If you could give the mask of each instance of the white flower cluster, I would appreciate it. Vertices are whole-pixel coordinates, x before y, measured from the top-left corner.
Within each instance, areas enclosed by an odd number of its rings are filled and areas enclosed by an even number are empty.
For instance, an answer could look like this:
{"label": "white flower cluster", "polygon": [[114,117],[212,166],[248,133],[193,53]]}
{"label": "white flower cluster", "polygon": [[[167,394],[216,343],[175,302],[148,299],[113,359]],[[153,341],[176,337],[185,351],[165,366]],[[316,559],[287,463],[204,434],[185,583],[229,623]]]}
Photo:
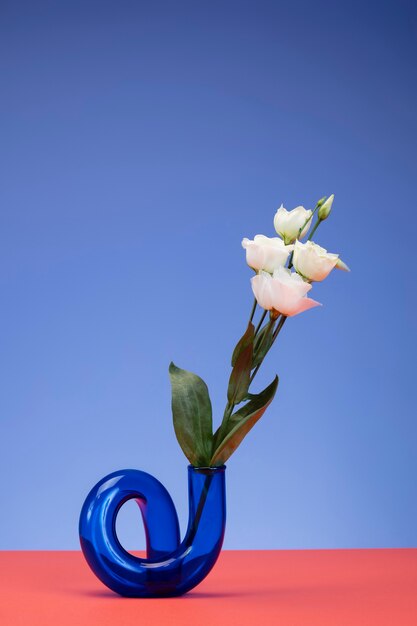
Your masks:
{"label": "white flower cluster", "polygon": [[[330,253],[324,248],[309,240],[302,244],[301,239],[307,235],[311,227],[315,211],[317,211],[317,221],[311,232],[313,234],[320,223],[329,216],[335,195],[331,195],[327,200],[318,202],[314,212],[301,206],[289,211],[281,205],[274,218],[274,226],[279,237],[269,238],[263,235],[256,235],[253,240],[243,238],[242,245],[246,252],[246,259],[249,266],[258,273],[251,280],[253,292],[258,303],[264,309],[286,316],[292,316],[321,304],[306,296],[312,288],[311,283],[324,280],[335,267],[349,272],[349,268],[340,259],[338,254]],[[292,266],[295,271],[291,271]]]}

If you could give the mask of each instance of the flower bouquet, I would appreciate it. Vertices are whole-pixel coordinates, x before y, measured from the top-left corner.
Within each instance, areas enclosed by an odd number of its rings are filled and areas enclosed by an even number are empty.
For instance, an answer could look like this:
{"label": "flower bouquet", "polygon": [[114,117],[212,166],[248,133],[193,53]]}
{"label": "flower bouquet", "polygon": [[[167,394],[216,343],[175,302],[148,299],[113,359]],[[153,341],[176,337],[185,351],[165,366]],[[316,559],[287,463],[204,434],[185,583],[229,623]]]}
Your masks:
{"label": "flower bouquet", "polygon": [[[159,597],[181,595],[199,584],[214,566],[222,547],[226,515],[225,492],[225,463],[263,414],[273,399],[278,385],[278,376],[262,392],[252,393],[251,385],[288,318],[321,304],[308,296],[313,283],[323,281],[334,268],[349,270],[338,254],[329,253],[311,240],[322,222],[329,217],[334,199],[332,195],[318,201],[313,211],[300,206],[288,212],[282,205],[276,212],[274,224],[278,237],[255,236],[253,240],[243,239],[247,264],[256,272],[250,282],[255,296],[247,327],[233,351],[226,406],[220,426],[213,433],[212,408],[207,386],[198,375],[179,368],[172,363],[169,368],[172,390],[172,407],[174,427],[177,439],[190,464],[188,468],[189,502],[189,522],[185,537],[181,543],[177,514],[171,498],[161,483],[152,476],[139,470],[119,470],[105,477],[95,485],[88,495],[81,511],[79,530],[82,550],[90,567],[105,585],[121,595],[137,597]],[[116,534],[116,517],[121,506],[129,499],[135,499],[141,509],[147,542],[147,559],[132,555],[121,546]],[[257,315],[258,305],[262,312]]]}
{"label": "flower bouquet", "polygon": [[[227,392],[227,402],[221,424],[213,435],[211,404],[206,384],[198,376],[176,367],[172,362],[169,369],[172,387],[172,408],[175,432],[179,443],[185,455],[193,466],[215,467],[224,464],[265,411],[273,399],[278,385],[278,376],[260,393],[254,394],[250,392],[250,387],[266,356],[272,347],[288,318],[321,304],[308,296],[314,282],[323,281],[335,267],[347,271],[348,267],[337,254],[331,253],[312,241],[312,237],[322,222],[328,218],[332,207],[334,196],[318,200],[314,211],[299,206],[289,212],[282,206],[278,209],[274,218],[274,226],[279,237],[270,238],[263,235],[256,235],[253,240],[243,238],[242,245],[246,252],[246,262],[257,274],[251,278],[252,289],[255,297],[246,330],[234,349],[231,359],[231,372]],[[263,311],[256,326],[254,322],[258,304]],[[305,243],[301,241],[311,231]]]}

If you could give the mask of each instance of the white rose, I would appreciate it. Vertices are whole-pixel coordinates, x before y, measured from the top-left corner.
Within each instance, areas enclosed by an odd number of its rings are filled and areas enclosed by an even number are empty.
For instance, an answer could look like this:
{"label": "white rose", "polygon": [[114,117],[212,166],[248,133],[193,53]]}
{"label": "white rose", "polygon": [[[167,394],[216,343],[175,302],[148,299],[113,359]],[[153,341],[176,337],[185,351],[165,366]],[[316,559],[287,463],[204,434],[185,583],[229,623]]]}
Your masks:
{"label": "white rose", "polygon": [[313,307],[321,305],[320,303],[306,296],[312,287],[309,283],[305,282],[299,275],[283,267],[279,267],[274,272],[272,276],[266,272],[262,272],[251,279],[252,289],[258,304],[263,308],[267,310],[274,310],[286,316],[294,316]]}
{"label": "white rose", "polygon": [[339,254],[328,253],[326,249],[310,241],[303,243],[296,241],[294,249],[293,262],[294,267],[298,273],[302,275],[305,279],[312,281],[321,281],[325,279],[338,262]]}
{"label": "white rose", "polygon": [[[282,205],[277,211],[274,218],[274,227],[276,231],[283,239],[286,244],[294,242],[297,238],[301,238],[305,236],[310,228],[311,222],[312,211],[299,206],[290,211],[289,211]],[[301,228],[303,229],[299,236],[299,233]],[[308,219],[307,225],[305,224]]]}
{"label": "white rose", "polygon": [[242,239],[242,246],[246,251],[246,261],[250,267],[257,271],[264,270],[271,273],[279,266],[284,266],[290,253],[293,249],[293,246],[286,246],[282,240],[277,237],[269,238],[263,235],[256,235],[252,241],[246,238]]}

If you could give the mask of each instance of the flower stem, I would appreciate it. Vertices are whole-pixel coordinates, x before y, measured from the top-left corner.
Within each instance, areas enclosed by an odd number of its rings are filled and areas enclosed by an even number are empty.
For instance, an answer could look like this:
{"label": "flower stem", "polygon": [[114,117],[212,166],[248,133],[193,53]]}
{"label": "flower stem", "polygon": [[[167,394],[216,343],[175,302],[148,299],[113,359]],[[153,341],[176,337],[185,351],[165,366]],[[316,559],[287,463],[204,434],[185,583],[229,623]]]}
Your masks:
{"label": "flower stem", "polygon": [[309,235],[307,239],[307,241],[311,240],[313,236],[320,224],[321,224],[322,220],[318,219],[312,230]]}
{"label": "flower stem", "polygon": [[275,317],[270,317],[270,319],[264,328],[266,328],[265,332],[258,346],[257,347],[255,356],[259,353],[265,341],[268,334],[268,330],[274,325],[277,318]]}
{"label": "flower stem", "polygon": [[[281,316],[278,323],[276,328],[273,334],[273,337],[270,348],[269,347],[268,353],[276,339],[284,324],[287,318],[287,316],[285,316],[281,315]],[[262,364],[264,359],[263,358],[262,360],[255,368],[251,375],[250,380],[250,384],[251,384],[255,377],[259,369]],[[273,323],[275,323],[275,320],[273,320]],[[265,354],[264,358],[265,358],[266,354]]]}
{"label": "flower stem", "polygon": [[[266,355],[266,353],[263,358],[260,362],[255,368],[251,375],[249,384],[251,384],[257,373]],[[258,346],[258,350],[260,350],[263,344],[268,333],[268,331],[267,330],[262,338],[260,345]],[[276,319],[271,317],[271,318],[268,323],[268,326],[272,327],[275,323]],[[275,336],[275,332],[274,330],[274,334]],[[272,347],[272,342],[271,345]]]}
{"label": "flower stem", "polygon": [[267,310],[264,310],[264,311],[256,328],[255,332],[255,336],[257,335],[259,331],[266,316],[267,312]]}
{"label": "flower stem", "polygon": [[190,532],[188,536],[188,543],[192,543],[194,539],[198,529],[199,524],[203,511],[204,507],[208,494],[209,488],[212,482],[213,474],[208,474],[205,479],[203,487],[197,507],[196,512]]}
{"label": "flower stem", "polygon": [[255,297],[254,300],[250,316],[249,323],[253,320],[257,305],[257,301]]}
{"label": "flower stem", "polygon": [[[207,498],[209,489],[214,475],[208,474],[205,479],[202,491],[200,496],[192,526],[188,538],[189,542],[193,541],[197,532],[198,528]],[[222,422],[218,432],[217,441],[217,445],[221,441],[229,420],[233,412],[235,405],[228,402],[226,405]],[[271,348],[281,330],[288,316],[281,315],[276,328],[273,334]],[[263,359],[255,368],[250,378],[250,384],[251,384],[257,373],[263,361]],[[250,320],[251,322],[253,319],[257,304],[256,298],[255,297],[251,313]],[[265,310],[257,327],[255,334],[258,332],[267,313],[267,310]],[[277,320],[271,317],[268,323],[270,325],[274,325]],[[266,332],[259,347],[260,348],[267,334]]]}
{"label": "flower stem", "polygon": [[252,382],[256,375],[260,367],[262,362],[260,362],[255,368],[252,373],[250,379],[250,383],[248,384],[252,384]]}
{"label": "flower stem", "polygon": [[271,347],[273,343],[281,330],[284,324],[287,319],[287,316],[282,315],[276,329],[275,330],[273,336],[273,340],[271,345]]}

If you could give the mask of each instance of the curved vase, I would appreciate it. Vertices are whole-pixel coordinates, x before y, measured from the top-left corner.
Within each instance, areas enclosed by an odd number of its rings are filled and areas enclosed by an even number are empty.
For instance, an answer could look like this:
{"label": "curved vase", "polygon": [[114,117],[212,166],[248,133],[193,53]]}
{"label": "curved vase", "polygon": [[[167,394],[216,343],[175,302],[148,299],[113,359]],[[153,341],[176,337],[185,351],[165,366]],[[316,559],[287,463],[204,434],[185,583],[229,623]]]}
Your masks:
{"label": "curved vase", "polygon": [[[220,553],[224,536],[226,515],[225,498],[225,466],[212,468],[197,468],[188,466],[189,522],[184,540],[180,543],[178,518],[172,499],[163,485],[151,475],[137,470],[120,470],[108,475],[96,484],[87,497],[81,510],[79,528],[81,546],[88,564],[99,579],[112,590],[124,596],[137,597],[157,597],[181,595],[198,585],[212,569]],[[141,509],[147,544],[147,558],[135,557],[122,547],[116,535],[116,516],[121,506],[129,499],[135,499]]]}

